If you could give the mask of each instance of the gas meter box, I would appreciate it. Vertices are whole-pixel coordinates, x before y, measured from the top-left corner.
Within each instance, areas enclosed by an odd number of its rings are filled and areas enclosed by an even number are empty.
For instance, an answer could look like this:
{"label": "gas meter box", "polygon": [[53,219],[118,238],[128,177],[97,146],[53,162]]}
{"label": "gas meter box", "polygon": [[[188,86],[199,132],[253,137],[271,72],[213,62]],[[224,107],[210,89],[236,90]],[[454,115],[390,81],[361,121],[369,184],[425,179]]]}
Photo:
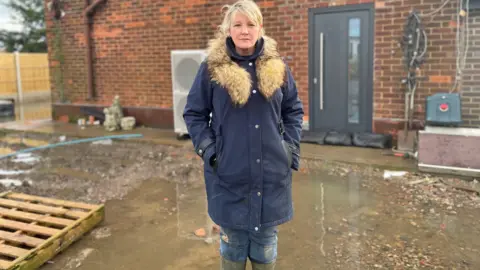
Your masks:
{"label": "gas meter box", "polygon": [[427,97],[426,102],[426,124],[434,126],[457,126],[461,124],[462,120],[461,103],[461,99],[459,93],[438,93],[431,96]]}

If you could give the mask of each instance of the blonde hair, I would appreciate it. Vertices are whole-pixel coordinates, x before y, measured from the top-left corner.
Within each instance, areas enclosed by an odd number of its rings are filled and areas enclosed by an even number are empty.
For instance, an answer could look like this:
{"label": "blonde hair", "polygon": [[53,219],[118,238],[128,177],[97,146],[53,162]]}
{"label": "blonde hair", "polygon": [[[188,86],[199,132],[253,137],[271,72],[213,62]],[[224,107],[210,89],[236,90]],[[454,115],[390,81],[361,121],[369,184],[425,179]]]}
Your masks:
{"label": "blonde hair", "polygon": [[[225,5],[222,9],[228,8],[225,13],[224,18],[222,23],[219,27],[219,34],[224,36],[228,36],[234,15],[239,12],[245,15],[251,21],[258,26],[262,26],[263,25],[263,16],[258,5],[254,1],[250,0],[240,0],[232,5]],[[264,28],[262,27],[261,32],[260,30],[259,38],[265,34]]]}

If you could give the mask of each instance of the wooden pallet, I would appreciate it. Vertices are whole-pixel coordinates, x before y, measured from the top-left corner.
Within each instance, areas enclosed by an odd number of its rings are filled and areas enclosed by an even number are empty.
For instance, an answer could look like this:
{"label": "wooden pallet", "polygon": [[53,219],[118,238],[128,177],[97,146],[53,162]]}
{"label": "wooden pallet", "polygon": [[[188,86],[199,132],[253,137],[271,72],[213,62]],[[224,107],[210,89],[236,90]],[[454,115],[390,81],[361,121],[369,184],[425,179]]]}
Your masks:
{"label": "wooden pallet", "polygon": [[104,205],[95,205],[54,199],[11,192],[0,193],[0,270],[31,270],[36,269],[65,249],[104,219]]}

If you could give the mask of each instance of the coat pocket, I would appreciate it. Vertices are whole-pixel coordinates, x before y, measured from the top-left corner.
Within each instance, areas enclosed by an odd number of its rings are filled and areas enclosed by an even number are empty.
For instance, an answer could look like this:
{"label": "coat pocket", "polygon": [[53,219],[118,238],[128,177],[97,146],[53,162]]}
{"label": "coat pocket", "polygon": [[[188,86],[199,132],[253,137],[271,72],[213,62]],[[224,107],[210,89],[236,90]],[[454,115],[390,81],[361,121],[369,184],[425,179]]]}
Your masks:
{"label": "coat pocket", "polygon": [[293,159],[293,153],[291,149],[291,147],[289,143],[282,139],[282,143],[283,149],[287,157],[287,165],[289,169],[292,165]]}
{"label": "coat pocket", "polygon": [[221,135],[217,135],[216,138],[216,160],[214,166],[215,173],[216,172],[218,172],[219,168],[221,168],[223,157],[223,138]]}

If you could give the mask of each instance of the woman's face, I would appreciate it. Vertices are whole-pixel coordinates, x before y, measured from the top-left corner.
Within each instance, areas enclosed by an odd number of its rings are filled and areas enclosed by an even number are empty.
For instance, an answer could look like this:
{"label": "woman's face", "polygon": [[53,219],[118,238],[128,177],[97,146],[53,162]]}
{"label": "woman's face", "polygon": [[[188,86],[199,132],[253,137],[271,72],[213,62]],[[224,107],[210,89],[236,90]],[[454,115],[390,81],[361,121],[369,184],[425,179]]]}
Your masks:
{"label": "woman's face", "polygon": [[233,18],[231,27],[230,28],[230,35],[232,38],[235,45],[238,49],[245,50],[253,49],[254,46],[258,39],[260,33],[261,27],[248,19],[248,17],[241,13],[236,13]]}

